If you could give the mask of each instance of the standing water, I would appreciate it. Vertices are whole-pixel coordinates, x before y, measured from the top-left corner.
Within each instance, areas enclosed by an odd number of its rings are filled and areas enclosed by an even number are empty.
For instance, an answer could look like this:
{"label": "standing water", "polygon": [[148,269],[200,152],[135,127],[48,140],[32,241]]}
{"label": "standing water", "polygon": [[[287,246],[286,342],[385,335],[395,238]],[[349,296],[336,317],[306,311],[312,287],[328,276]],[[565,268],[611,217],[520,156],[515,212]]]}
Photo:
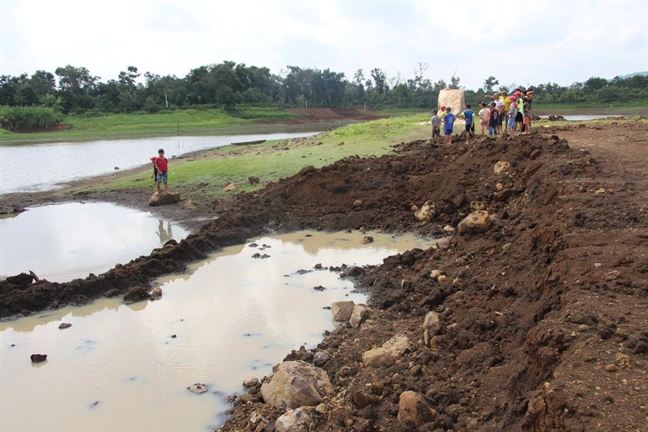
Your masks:
{"label": "standing water", "polygon": [[63,282],[82,277],[87,277],[89,273],[99,274],[108,270],[119,263],[124,264],[143,254],[147,254],[171,239],[180,240],[186,237],[188,232],[175,224],[155,218],[151,214],[107,203],[69,203],[32,208],[12,218],[0,219],[0,275],[8,276],[32,270],[41,278],[57,282]]}
{"label": "standing water", "polygon": [[[1,383],[2,411],[0,430],[43,430],[92,431],[107,430],[204,431],[213,430],[223,422],[227,395],[243,391],[241,383],[246,376],[266,377],[289,351],[302,345],[311,348],[321,341],[323,331],[334,329],[331,312],[323,308],[338,300],[366,301],[365,295],[353,292],[353,285],[329,270],[328,266],[379,264],[384,257],[416,247],[427,247],[432,243],[410,236],[394,237],[373,233],[374,243],[363,246],[360,233],[338,233],[300,232],[287,235],[257,239],[257,246],[234,246],[192,266],[189,274],[166,277],[160,282],[164,297],[156,302],[142,302],[129,306],[105,299],[82,308],[70,308],[0,324]],[[194,383],[205,383],[210,391],[196,396],[186,388]],[[30,354],[48,354],[47,363],[31,365]],[[58,330],[60,322],[72,323],[72,328]],[[313,269],[320,262],[326,270]],[[256,253],[267,258],[253,258]]]}
{"label": "standing water", "polygon": [[0,145],[0,195],[7,193],[37,191],[55,189],[62,183],[85,178],[113,173],[116,166],[121,170],[146,165],[152,156],[156,156],[159,148],[165,149],[168,158],[192,152],[225,146],[235,142],[241,142],[264,139],[269,140],[286,139],[314,135],[316,132],[282,133],[254,135],[204,136],[170,137],[137,139],[109,140],[69,143]]}

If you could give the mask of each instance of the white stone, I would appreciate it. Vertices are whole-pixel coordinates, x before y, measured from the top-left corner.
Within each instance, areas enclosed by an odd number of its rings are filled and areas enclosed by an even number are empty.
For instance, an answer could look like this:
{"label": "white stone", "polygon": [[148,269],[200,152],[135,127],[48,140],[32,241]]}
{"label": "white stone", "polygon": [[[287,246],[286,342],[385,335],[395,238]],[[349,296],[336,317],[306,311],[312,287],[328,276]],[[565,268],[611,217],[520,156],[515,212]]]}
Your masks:
{"label": "white stone", "polygon": [[245,378],[242,383],[245,388],[248,388],[255,387],[259,382],[258,378],[253,376],[251,376],[246,378]]}
{"label": "white stone", "polygon": [[354,301],[340,301],[332,303],[331,307],[331,311],[333,315],[334,320],[340,322],[347,321],[351,318],[355,305]]}
{"label": "white stone", "polygon": [[403,355],[407,351],[411,349],[410,341],[408,337],[402,334],[397,334],[383,344],[382,348],[391,353],[395,357],[399,357]]}
{"label": "white stone", "polygon": [[355,305],[350,319],[350,323],[353,328],[357,328],[368,318],[370,314],[370,310],[366,305],[362,304]]}
{"label": "white stone", "polygon": [[390,352],[381,347],[382,348],[376,348],[365,352],[362,357],[364,366],[367,367],[377,368],[380,367],[386,367],[390,366],[394,364],[396,359]]}
{"label": "white stone", "polygon": [[509,162],[503,161],[499,161],[495,164],[494,169],[494,174],[499,175],[506,172],[510,167],[511,166]]}
{"label": "white stone", "polygon": [[429,312],[425,317],[423,326],[424,330],[424,343],[426,346],[430,346],[430,342],[435,334],[437,334],[441,327],[439,316],[436,312]]}
{"label": "white stone", "polygon": [[289,410],[275,421],[275,432],[310,432],[314,426],[315,420],[315,409],[310,407],[301,407],[293,410]]}
{"label": "white stone", "polygon": [[465,105],[464,90],[458,89],[443,89],[439,91],[438,102],[438,107],[445,106],[451,108],[451,112],[457,116],[465,109]]}
{"label": "white stone", "polygon": [[419,221],[423,222],[427,222],[433,219],[436,213],[436,209],[434,203],[427,201],[420,209],[415,212],[415,216]]}

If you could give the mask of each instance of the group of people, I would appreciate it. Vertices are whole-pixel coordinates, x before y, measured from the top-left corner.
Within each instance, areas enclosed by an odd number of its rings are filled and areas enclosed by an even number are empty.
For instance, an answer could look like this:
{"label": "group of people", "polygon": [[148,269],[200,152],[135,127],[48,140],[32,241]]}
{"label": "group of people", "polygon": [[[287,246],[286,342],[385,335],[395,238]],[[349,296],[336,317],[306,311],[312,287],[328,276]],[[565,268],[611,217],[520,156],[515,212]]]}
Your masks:
{"label": "group of people", "polygon": [[[465,121],[466,143],[469,144],[471,139],[475,134],[475,128],[476,116],[480,118],[481,134],[485,135],[487,131],[489,136],[502,135],[508,131],[510,140],[517,134],[528,134],[531,130],[531,124],[533,93],[533,88],[526,90],[518,89],[509,96],[506,91],[485,96],[493,99],[488,105],[484,102],[479,103],[480,109],[477,114],[471,109],[471,105],[467,104],[464,111],[459,114]],[[439,110],[434,110],[431,120],[432,128],[432,142],[438,144],[441,136],[441,125],[444,124],[444,143],[450,144],[456,117],[451,111],[451,107],[441,106]]]}

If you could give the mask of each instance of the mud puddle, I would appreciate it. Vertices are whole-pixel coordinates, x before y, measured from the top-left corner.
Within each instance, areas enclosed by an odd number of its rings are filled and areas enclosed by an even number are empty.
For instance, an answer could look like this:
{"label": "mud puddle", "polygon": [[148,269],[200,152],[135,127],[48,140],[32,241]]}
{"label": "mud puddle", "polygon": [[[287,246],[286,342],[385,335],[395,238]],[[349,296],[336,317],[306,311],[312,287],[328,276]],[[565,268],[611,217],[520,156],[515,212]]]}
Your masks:
{"label": "mud puddle", "polygon": [[[330,311],[324,308],[338,300],[366,301],[365,295],[354,293],[351,282],[340,279],[338,272],[328,270],[329,266],[380,264],[384,257],[416,247],[427,248],[433,243],[410,236],[395,237],[380,234],[300,232],[282,236],[255,239],[256,246],[247,245],[230,247],[191,267],[190,274],[170,276],[159,280],[164,295],[160,301],[138,303],[128,306],[107,298],[82,308],[67,308],[0,324],[2,399],[1,430],[213,430],[223,422],[227,395],[243,391],[241,381],[248,376],[264,377],[291,350],[303,345],[309,348],[321,342],[323,331],[335,328]],[[194,383],[205,383],[210,391],[196,396],[186,388]],[[48,362],[32,366],[30,354],[48,354]],[[372,244],[361,244],[366,234],[375,238]],[[61,331],[58,327],[63,321],[73,326]],[[315,264],[322,264],[324,269],[316,271]]]}
{"label": "mud puddle", "polygon": [[107,203],[67,203],[29,209],[16,217],[0,219],[0,275],[12,275],[32,270],[40,277],[51,281],[62,282],[86,276],[90,273],[100,274],[119,263],[125,263],[162,245],[170,239],[180,240],[189,235],[187,231],[171,222],[158,219],[147,213]]}

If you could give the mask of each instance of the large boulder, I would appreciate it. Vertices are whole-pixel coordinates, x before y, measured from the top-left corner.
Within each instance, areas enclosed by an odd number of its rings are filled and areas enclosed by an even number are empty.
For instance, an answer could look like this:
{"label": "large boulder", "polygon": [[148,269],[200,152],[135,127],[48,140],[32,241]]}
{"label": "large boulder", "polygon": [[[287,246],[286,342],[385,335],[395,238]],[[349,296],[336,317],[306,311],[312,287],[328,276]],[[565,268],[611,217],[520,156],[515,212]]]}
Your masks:
{"label": "large boulder", "polygon": [[148,202],[149,206],[158,206],[174,204],[180,201],[180,194],[176,193],[166,192],[160,193],[155,193],[150,197]]}
{"label": "large boulder", "polygon": [[444,89],[439,92],[438,101],[438,107],[444,106],[451,107],[451,111],[455,116],[464,111],[465,106],[464,91],[460,89]]}
{"label": "large boulder", "polygon": [[473,212],[469,215],[459,223],[458,228],[458,232],[460,235],[467,234],[483,232],[487,231],[490,227],[491,222],[489,212],[482,210]]}
{"label": "large boulder", "polygon": [[400,424],[410,430],[417,428],[425,424],[435,420],[438,415],[436,411],[429,406],[423,395],[412,391],[405,391],[400,395],[399,402],[399,407],[397,419]]}
{"label": "large boulder", "polygon": [[326,396],[333,394],[334,390],[327,374],[324,370],[302,361],[287,361],[278,365],[272,375],[262,384],[260,392],[264,402],[282,410],[293,409],[305,406],[315,406],[322,402]]}

